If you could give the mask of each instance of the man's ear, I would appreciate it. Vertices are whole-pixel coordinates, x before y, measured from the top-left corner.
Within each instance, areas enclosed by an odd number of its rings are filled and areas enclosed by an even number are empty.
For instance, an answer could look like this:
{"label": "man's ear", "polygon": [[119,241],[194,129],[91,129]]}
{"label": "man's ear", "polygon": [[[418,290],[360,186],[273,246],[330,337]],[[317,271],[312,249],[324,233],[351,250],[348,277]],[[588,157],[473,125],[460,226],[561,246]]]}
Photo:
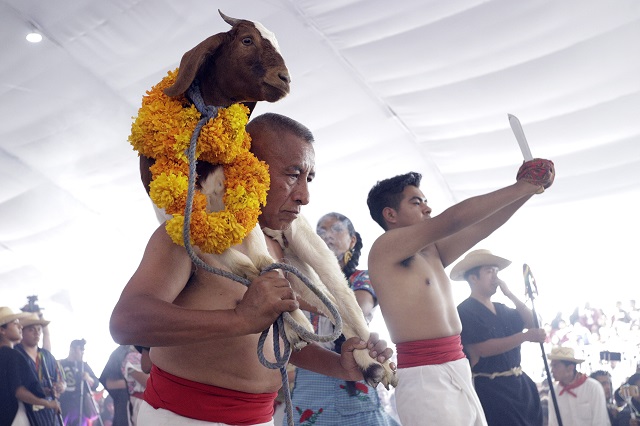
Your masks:
{"label": "man's ear", "polygon": [[385,207],[382,212],[382,215],[384,219],[387,223],[391,223],[395,224],[397,215],[395,210],[393,208],[389,207]]}
{"label": "man's ear", "polygon": [[469,274],[466,278],[466,280],[470,286],[472,286],[476,284],[478,279],[478,276],[474,274]]}

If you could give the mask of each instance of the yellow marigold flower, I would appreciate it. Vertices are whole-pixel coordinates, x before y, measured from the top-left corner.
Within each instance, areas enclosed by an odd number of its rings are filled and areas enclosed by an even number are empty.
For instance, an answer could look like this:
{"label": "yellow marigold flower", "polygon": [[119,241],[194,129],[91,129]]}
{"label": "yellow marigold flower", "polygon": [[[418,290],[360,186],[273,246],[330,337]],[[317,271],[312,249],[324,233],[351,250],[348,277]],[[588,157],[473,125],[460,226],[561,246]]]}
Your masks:
{"label": "yellow marigold flower", "polygon": [[165,223],[165,229],[167,233],[175,244],[184,246],[183,234],[184,216],[180,215],[172,215],[174,216]]}
{"label": "yellow marigold flower", "polygon": [[153,181],[150,184],[150,196],[152,200],[158,207],[166,209],[172,205],[174,201],[187,191],[188,187],[188,178],[180,173],[176,174],[172,173],[168,174],[162,173],[161,175],[154,177]]}
{"label": "yellow marigold flower", "polygon": [[[240,104],[235,104],[227,108],[220,108],[216,117],[208,121],[202,128],[196,144],[195,156],[197,160],[224,165],[226,191],[223,200],[226,208],[220,212],[206,212],[206,196],[198,192],[194,194],[190,224],[190,243],[209,253],[219,253],[240,242],[256,226],[261,206],[266,203],[266,196],[270,183],[267,164],[256,159],[249,151],[251,139],[245,128],[248,121],[249,108]],[[185,96],[171,98],[165,95],[163,90],[174,84],[178,70],[173,70],[144,96],[137,116],[133,122],[128,140],[136,151],[156,161],[150,168],[153,177],[150,186],[150,198],[174,217],[165,224],[166,232],[176,244],[184,245],[183,237],[184,215],[186,211],[189,167],[186,151],[189,147],[192,135],[201,116],[195,107],[188,102]]]}

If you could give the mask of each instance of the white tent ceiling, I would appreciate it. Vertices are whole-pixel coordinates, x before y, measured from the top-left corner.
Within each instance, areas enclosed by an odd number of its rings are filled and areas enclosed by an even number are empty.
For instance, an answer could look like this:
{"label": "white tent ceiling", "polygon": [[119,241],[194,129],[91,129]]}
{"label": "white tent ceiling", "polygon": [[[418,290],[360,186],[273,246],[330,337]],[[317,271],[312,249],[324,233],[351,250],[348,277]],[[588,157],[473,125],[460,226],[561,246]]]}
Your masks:
{"label": "white tent ceiling", "polygon": [[[634,298],[638,284],[631,279],[640,234],[636,213],[640,191],[640,4],[637,0],[495,1],[463,0],[324,0],[217,1],[193,0],[53,0],[1,0],[0,5],[0,251],[0,305],[23,306],[27,295],[37,294],[53,322],[54,354],[64,357],[68,341],[81,335],[112,348],[107,323],[112,306],[137,264],[156,221],[139,179],[136,155],[127,142],[130,125],[145,91],[178,65],[181,54],[209,35],[229,29],[216,13],[218,8],[230,16],[260,21],[276,34],[293,79],[291,94],[279,103],[258,105],[255,114],[274,110],[306,123],[316,135],[317,176],[306,215],[313,223],[324,212],[339,211],[351,217],[368,247],[380,232],[368,215],[365,200],[369,188],[379,179],[413,170],[423,173],[423,189],[436,213],[455,202],[510,184],[522,159],[507,120],[507,112],[519,116],[534,154],[556,161],[557,183],[546,193],[534,199],[482,246],[532,266],[541,288],[541,302],[549,309],[570,309],[586,297],[599,301]],[[32,26],[46,37],[39,45],[24,41]],[[521,279],[517,265],[509,273],[518,289]],[[109,354],[99,353],[94,358],[100,362]]]}

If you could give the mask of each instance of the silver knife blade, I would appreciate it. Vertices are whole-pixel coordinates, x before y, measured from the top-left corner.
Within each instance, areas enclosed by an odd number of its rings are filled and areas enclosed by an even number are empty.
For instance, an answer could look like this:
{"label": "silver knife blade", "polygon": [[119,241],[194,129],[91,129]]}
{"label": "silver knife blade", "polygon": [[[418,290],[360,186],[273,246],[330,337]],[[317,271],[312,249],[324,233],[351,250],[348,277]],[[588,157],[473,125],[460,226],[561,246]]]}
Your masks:
{"label": "silver knife blade", "polygon": [[533,160],[533,158],[519,119],[514,115],[508,114],[509,123],[516,138],[525,161]]}

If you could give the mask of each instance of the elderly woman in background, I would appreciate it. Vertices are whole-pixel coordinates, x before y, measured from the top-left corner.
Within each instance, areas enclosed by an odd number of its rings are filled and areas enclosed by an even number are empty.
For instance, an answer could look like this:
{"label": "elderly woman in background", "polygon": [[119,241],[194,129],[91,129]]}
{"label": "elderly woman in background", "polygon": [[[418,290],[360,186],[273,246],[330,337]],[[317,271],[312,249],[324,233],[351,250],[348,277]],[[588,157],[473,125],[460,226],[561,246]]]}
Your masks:
{"label": "elderly woman in background", "polygon": [[[385,412],[376,390],[363,382],[347,382],[299,368],[296,373],[292,396],[295,424],[303,426],[312,424],[317,426],[326,425],[346,426],[350,425],[387,426],[394,426],[399,424]],[[357,269],[362,243],[360,236],[355,230],[351,221],[344,215],[337,213],[328,213],[321,218],[316,226],[317,233],[334,253],[350,286],[353,291],[367,321],[371,320],[377,301],[374,291],[370,284],[367,271]],[[301,305],[314,327],[316,333],[326,335],[333,333],[333,325],[329,319],[321,315],[313,307]],[[339,354],[344,335],[335,341],[321,344]]]}

